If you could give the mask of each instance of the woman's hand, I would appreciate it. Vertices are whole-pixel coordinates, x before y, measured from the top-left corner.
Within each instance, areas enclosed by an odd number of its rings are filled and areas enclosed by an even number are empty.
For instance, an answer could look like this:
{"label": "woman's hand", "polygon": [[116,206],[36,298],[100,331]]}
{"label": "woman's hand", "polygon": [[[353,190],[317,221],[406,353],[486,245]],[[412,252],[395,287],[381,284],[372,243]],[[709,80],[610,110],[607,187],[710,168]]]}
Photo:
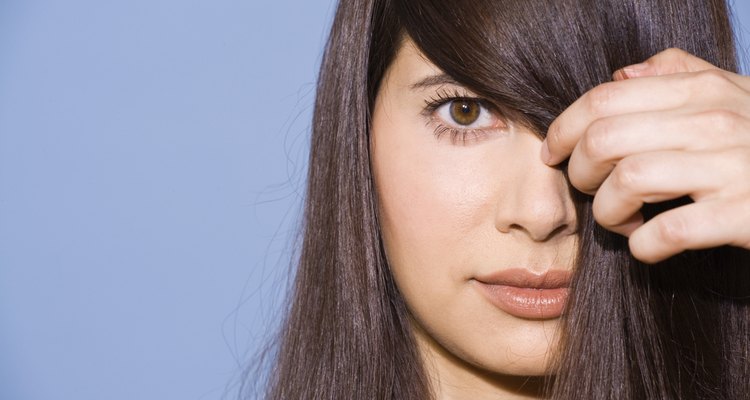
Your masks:
{"label": "woman's hand", "polygon": [[[644,62],[615,72],[614,81],[597,86],[577,100],[552,123],[542,149],[542,159],[549,165],[556,165],[569,157],[568,172],[571,184],[583,192],[594,195],[593,208],[594,218],[605,228],[629,237],[629,247],[635,257],[647,263],[658,262],[684,250],[729,245],[750,249],[750,78],[722,70],[681,50],[668,49]],[[639,211],[644,203],[655,203],[686,196],[690,196],[694,202],[659,214],[645,223]]]}

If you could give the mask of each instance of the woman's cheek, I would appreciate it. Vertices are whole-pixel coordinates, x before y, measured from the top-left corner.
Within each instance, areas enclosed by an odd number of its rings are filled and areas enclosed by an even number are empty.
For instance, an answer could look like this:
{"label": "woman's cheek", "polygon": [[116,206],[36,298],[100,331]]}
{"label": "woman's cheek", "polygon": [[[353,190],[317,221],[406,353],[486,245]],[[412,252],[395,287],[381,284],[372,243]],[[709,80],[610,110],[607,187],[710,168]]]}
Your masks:
{"label": "woman's cheek", "polygon": [[402,148],[395,152],[389,152],[388,162],[380,166],[379,181],[379,190],[381,194],[381,212],[384,216],[385,230],[390,239],[390,247],[399,246],[410,252],[407,256],[412,259],[420,257],[419,264],[436,262],[449,257],[459,256],[457,251],[468,250],[465,242],[475,240],[492,227],[494,214],[497,204],[498,191],[503,179],[497,172],[497,159],[487,161],[486,149],[476,146],[472,148],[458,148],[452,145],[438,142],[431,137],[434,143],[414,148]]}
{"label": "woman's cheek", "polygon": [[509,154],[508,142],[502,139],[465,146],[453,144],[449,137],[436,138],[431,129],[422,121],[409,118],[409,114],[397,112],[406,109],[396,107],[376,115],[372,135],[373,164],[376,186],[380,201],[381,224],[389,260],[413,268],[434,268],[438,264],[460,264],[463,254],[478,246],[471,243],[488,235],[488,229],[493,229],[498,196],[508,175],[499,173],[504,169],[503,162]]}

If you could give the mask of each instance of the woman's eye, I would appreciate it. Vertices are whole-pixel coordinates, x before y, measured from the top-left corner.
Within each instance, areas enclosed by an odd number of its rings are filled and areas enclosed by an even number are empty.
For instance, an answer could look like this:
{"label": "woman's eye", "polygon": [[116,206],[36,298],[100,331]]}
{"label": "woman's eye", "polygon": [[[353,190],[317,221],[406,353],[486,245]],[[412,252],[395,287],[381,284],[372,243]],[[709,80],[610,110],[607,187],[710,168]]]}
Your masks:
{"label": "woman's eye", "polygon": [[491,128],[498,122],[493,113],[484,106],[481,101],[472,99],[454,99],[438,107],[436,111],[437,115],[443,122],[458,128],[463,128],[482,129]]}
{"label": "woman's eye", "polygon": [[481,105],[474,101],[460,100],[462,101],[453,101],[450,105],[450,114],[452,119],[460,125],[470,125],[476,121],[480,115]]}

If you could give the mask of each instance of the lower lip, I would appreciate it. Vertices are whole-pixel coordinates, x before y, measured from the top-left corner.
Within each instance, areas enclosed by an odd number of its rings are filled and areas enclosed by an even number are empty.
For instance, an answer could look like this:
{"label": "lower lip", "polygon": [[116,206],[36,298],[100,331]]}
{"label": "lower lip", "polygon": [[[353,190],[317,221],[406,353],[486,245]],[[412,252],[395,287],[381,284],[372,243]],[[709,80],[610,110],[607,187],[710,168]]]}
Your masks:
{"label": "lower lip", "polygon": [[562,314],[568,295],[568,287],[547,289],[527,288],[512,286],[489,284],[475,281],[483,295],[494,305],[503,311],[509,314],[519,318],[540,320],[558,318]]}

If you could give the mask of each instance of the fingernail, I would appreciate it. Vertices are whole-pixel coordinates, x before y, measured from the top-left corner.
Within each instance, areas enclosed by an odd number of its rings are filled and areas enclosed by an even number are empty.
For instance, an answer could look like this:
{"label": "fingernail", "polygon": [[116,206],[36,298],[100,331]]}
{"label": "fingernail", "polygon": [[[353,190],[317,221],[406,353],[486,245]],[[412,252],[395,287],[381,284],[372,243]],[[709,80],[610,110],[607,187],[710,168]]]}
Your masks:
{"label": "fingernail", "polygon": [[640,64],[635,64],[622,68],[622,73],[628,78],[634,78],[639,76],[650,66],[646,63],[638,63]]}
{"label": "fingernail", "polygon": [[544,163],[549,165],[549,164],[551,160],[551,155],[546,141],[545,139],[542,143],[541,150],[541,158]]}
{"label": "fingernail", "polygon": [[613,74],[613,80],[617,81],[622,80],[624,80],[628,78],[628,76],[624,73],[622,69],[618,69],[620,70],[616,70]]}

